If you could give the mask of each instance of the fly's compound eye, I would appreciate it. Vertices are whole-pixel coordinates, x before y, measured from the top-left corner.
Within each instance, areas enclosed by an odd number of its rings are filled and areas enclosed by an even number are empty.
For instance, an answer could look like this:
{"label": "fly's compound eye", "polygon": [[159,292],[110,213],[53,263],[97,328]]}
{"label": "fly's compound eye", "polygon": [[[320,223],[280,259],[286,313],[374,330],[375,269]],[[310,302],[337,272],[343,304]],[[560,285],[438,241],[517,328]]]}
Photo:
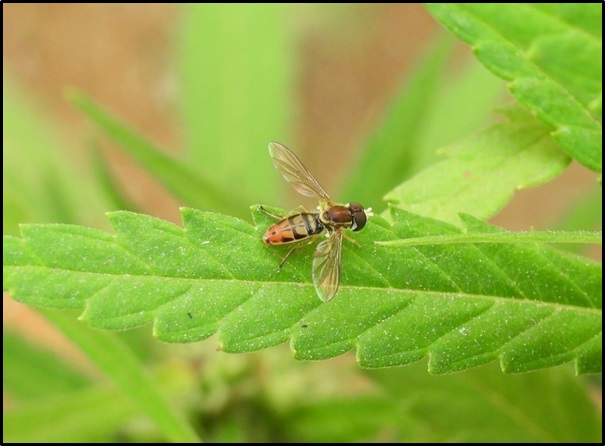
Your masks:
{"label": "fly's compound eye", "polygon": [[352,203],[347,206],[349,209],[353,220],[353,224],[351,228],[354,231],[358,231],[364,228],[366,224],[367,220],[367,215],[362,205],[358,203]]}

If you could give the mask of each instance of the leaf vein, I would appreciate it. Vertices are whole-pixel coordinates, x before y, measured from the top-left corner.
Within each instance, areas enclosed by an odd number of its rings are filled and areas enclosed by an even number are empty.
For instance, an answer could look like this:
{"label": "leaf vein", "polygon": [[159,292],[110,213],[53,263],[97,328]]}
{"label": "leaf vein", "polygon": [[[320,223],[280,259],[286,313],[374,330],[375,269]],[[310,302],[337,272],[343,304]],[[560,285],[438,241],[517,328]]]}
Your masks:
{"label": "leaf vein", "polygon": [[[441,276],[448,280],[453,287],[459,292],[463,292],[463,290],[450,274],[445,271],[445,270],[429,257],[423,253],[416,247],[412,247],[417,254],[424,259],[429,263],[439,272]],[[394,237],[393,238],[398,239],[398,234],[391,228],[386,228],[380,227]]]}
{"label": "leaf vein", "polygon": [[[464,293],[464,292],[414,290],[401,288],[352,285],[341,285],[341,290],[353,290],[356,292],[363,291],[397,293],[406,294],[415,293],[420,295],[449,297],[469,299],[491,300],[495,302],[511,303],[523,305],[542,306],[546,305],[558,309],[567,309],[571,311],[579,312],[592,315],[601,316],[602,312],[597,308],[593,307],[588,308],[554,302],[539,301],[532,299],[521,299],[502,296]],[[169,279],[184,281],[191,281],[221,283],[232,283],[246,285],[282,285],[290,283],[312,288],[314,284],[308,283],[302,283],[278,281],[264,281],[245,279],[218,279],[179,277],[155,274],[151,275],[140,275],[142,276],[130,275],[135,277]],[[107,273],[100,273],[61,268],[33,265],[26,268],[38,269],[41,268],[85,274],[118,277],[122,276],[125,274]],[[14,268],[23,268],[21,265]],[[11,268],[11,266],[5,266],[5,268]]]}
{"label": "leaf vein", "polygon": [[[517,333],[497,347],[493,349],[483,351],[479,353],[466,356],[459,359],[451,362],[452,365],[459,364],[478,357],[488,355],[493,355],[501,358],[505,351],[506,346],[518,338],[522,336],[528,331],[534,329],[544,322],[555,315],[561,313],[558,311],[554,311],[549,314],[542,316],[537,317],[533,324],[530,325]],[[494,305],[488,309],[491,309],[498,305]]]}
{"label": "leaf vein", "polygon": [[551,19],[557,22],[563,26],[570,30],[584,35],[590,39],[594,44],[598,46],[602,45],[602,41],[598,39],[592,34],[586,31],[586,30],[564,20],[559,16],[547,11],[532,4],[528,3],[518,5],[520,6],[531,9],[542,15]]}
{"label": "leaf vein", "polygon": [[[529,58],[525,56],[525,61],[530,64],[536,71],[536,73],[541,75],[545,79],[560,87],[576,105],[584,111],[586,117],[591,120],[594,125],[593,130],[596,128],[601,130],[601,125],[588,109],[566,88],[560,83],[555,81],[549,74],[545,72]],[[525,50],[517,45],[507,38],[489,23],[484,20],[477,15],[465,8],[465,12],[474,17],[476,21],[481,23],[488,28],[506,42],[516,49],[522,54],[526,54]],[[562,123],[553,126],[559,128],[563,127]],[[521,79],[518,76],[514,76],[515,79]],[[455,5],[460,9],[461,9],[461,5]]]}

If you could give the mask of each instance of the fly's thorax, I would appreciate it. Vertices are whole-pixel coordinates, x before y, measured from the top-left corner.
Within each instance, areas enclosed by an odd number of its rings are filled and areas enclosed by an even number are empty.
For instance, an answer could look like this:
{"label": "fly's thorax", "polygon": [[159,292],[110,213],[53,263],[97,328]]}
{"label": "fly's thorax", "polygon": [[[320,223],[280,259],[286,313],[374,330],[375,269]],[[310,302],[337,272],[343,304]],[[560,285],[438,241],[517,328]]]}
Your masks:
{"label": "fly's thorax", "polygon": [[328,218],[332,225],[339,226],[344,226],[349,227],[352,223],[352,219],[350,210],[346,206],[336,205],[329,208],[326,212]]}
{"label": "fly's thorax", "polygon": [[366,211],[363,206],[357,203],[350,203],[345,206],[339,205],[335,205],[323,210],[320,214],[320,220],[324,225],[332,227],[343,227],[348,228],[354,231],[359,231],[365,226],[368,216],[372,214],[370,208]]}

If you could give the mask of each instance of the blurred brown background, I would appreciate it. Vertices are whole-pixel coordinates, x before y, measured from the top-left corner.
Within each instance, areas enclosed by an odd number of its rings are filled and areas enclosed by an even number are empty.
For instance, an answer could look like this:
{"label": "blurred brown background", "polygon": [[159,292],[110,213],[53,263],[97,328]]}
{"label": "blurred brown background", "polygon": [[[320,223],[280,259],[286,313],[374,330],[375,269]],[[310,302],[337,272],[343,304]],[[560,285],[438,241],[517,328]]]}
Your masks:
{"label": "blurred brown background", "polygon": [[[178,87],[173,64],[173,54],[180,5],[148,4],[3,4],[3,68],[26,90],[36,95],[48,115],[57,118],[65,142],[78,160],[89,126],[64,99],[64,87],[75,86],[85,91],[126,122],[164,147],[177,151],[181,144],[181,137],[175,125],[178,93]],[[333,173],[341,163],[346,163],[348,151],[357,147],[380,115],[387,100],[417,59],[439,26],[420,4],[370,4],[357,6],[363,13],[340,16],[337,10],[314,23],[312,17],[300,19],[312,21],[297,37],[299,68],[296,85],[299,107],[293,136],[309,167],[329,189]],[[594,174],[575,163],[565,174],[547,185],[518,193],[510,205],[491,221],[514,231],[546,227],[572,202],[594,187]],[[127,193],[152,215],[179,222],[178,206],[165,191],[116,150],[109,152],[112,163]],[[13,323],[26,322],[30,333],[37,330],[28,319],[22,319],[24,309],[8,299],[4,299],[5,316]],[[338,28],[339,21],[359,21],[361,17],[364,22]],[[325,159],[323,154],[329,146],[333,159]],[[460,53],[463,58],[470,52],[461,45]]]}
{"label": "blurred brown background", "polygon": [[[64,98],[65,87],[75,86],[85,91],[132,126],[164,147],[179,150],[181,137],[174,125],[178,87],[172,62],[176,29],[179,18],[179,5],[160,4],[3,4],[3,58],[5,70],[28,90],[37,95],[50,116],[59,117],[66,143],[77,153],[88,128],[82,118]],[[374,4],[355,6],[364,10],[341,16],[337,10],[309,26],[298,37],[301,70],[297,75],[298,83],[299,111],[294,130],[298,152],[305,152],[304,160],[328,188],[336,166],[347,162],[347,151],[358,146],[382,112],[388,98],[414,64],[438,26],[420,4]],[[584,168],[574,165],[559,180],[542,187],[520,192],[510,205],[492,221],[511,229],[543,228],[569,204],[594,185],[594,176]],[[155,215],[179,222],[177,206],[167,194],[123,156],[114,151],[110,155],[127,191]],[[329,146],[335,158],[326,160],[323,154]],[[354,21],[346,27],[336,26],[343,20]]]}

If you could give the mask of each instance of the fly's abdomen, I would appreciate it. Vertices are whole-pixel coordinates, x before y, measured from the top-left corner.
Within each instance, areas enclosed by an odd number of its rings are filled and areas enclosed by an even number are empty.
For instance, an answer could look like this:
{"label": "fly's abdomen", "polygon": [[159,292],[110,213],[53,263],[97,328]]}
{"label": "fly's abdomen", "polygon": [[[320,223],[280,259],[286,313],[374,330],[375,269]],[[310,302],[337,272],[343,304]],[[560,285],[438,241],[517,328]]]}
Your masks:
{"label": "fly's abdomen", "polygon": [[320,233],[324,230],[324,226],[318,219],[319,214],[311,213],[302,213],[287,217],[268,228],[263,238],[264,243],[271,245],[295,242]]}

